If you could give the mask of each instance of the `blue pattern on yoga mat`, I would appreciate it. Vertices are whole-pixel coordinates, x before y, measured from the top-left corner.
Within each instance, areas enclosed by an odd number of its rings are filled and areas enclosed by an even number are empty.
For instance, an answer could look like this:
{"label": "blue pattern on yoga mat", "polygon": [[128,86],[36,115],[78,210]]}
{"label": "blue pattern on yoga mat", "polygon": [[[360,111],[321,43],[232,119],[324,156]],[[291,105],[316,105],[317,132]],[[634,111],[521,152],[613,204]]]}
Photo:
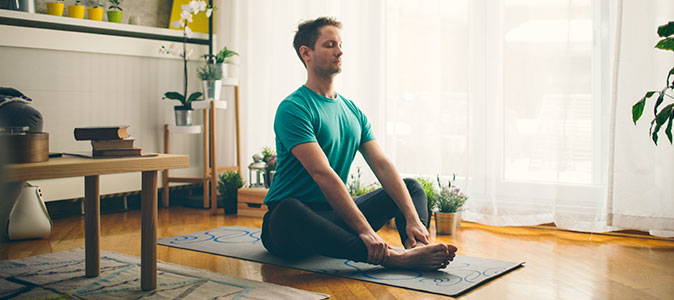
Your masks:
{"label": "blue pattern on yoga mat", "polygon": [[260,239],[260,229],[240,226],[228,226],[200,232],[158,239],[160,245],[197,251],[237,258],[319,273],[384,284],[399,287],[452,296],[456,296],[522,265],[525,262],[514,262],[457,255],[454,260],[447,268],[436,271],[420,271],[387,269],[380,266],[348,260],[317,256],[311,257],[297,261],[285,260],[272,255],[264,248]]}

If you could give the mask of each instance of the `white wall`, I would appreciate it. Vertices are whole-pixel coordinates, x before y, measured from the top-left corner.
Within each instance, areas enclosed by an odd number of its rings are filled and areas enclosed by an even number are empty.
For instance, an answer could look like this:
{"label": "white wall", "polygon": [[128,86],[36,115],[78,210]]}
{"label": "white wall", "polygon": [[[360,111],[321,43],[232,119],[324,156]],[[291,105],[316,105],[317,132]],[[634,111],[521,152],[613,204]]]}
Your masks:
{"label": "white wall", "polygon": [[[173,106],[179,102],[160,100],[165,91],[182,91],[182,61],[178,58],[160,54],[158,49],[171,43],[161,41],[0,25],[0,35],[4,37],[0,43],[0,85],[15,88],[32,98],[34,107],[42,113],[44,118],[44,131],[50,134],[49,152],[61,152],[89,150],[91,145],[85,141],[74,141],[73,128],[83,126],[122,124],[130,125],[130,132],[143,152],[163,152],[163,123],[173,123]],[[201,174],[202,158],[201,135],[172,135],[171,153],[190,154],[191,168],[172,171],[172,175],[185,176],[197,176]],[[47,201],[83,197],[83,178],[45,180],[32,182],[41,187]],[[225,136],[233,133],[233,109],[218,112],[218,135],[224,137],[218,141],[219,164],[234,164],[235,153],[229,149],[234,148]],[[105,175],[101,177],[101,194],[115,193],[140,190],[140,174]],[[196,68],[202,63],[198,60],[188,62],[190,93],[201,89],[200,82],[196,75]],[[197,59],[208,47],[189,45],[195,52],[192,57]],[[202,124],[201,111],[196,111],[194,124]],[[222,98],[231,99],[232,91],[226,91]]]}

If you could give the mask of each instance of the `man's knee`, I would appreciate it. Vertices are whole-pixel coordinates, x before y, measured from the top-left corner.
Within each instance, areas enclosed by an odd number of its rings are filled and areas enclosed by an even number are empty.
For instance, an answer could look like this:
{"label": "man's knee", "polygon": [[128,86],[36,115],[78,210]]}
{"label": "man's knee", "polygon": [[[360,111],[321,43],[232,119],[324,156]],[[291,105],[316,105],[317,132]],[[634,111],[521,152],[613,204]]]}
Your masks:
{"label": "man's knee", "polygon": [[416,179],[412,178],[404,178],[403,180],[406,185],[407,189],[411,192],[409,193],[413,193],[414,190],[423,190],[423,188],[419,182]]}

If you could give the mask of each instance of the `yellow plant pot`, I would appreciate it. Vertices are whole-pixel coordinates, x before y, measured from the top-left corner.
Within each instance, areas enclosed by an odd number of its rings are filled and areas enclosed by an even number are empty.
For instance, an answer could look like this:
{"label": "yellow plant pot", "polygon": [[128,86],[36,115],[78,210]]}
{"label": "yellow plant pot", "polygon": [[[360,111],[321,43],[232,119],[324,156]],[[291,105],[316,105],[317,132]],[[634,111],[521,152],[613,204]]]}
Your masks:
{"label": "yellow plant pot", "polygon": [[48,14],[51,15],[58,16],[62,16],[63,14],[64,7],[64,3],[60,2],[51,2],[47,3]]}
{"label": "yellow plant pot", "polygon": [[457,213],[453,213],[435,212],[436,233],[442,235],[452,235],[456,233],[457,228],[460,221]]}
{"label": "yellow plant pot", "polygon": [[68,8],[68,16],[72,18],[77,18],[82,19],[84,18],[84,14],[85,8],[83,5],[70,5]]}
{"label": "yellow plant pot", "polygon": [[104,12],[103,8],[88,8],[87,11],[87,16],[89,20],[102,21],[103,13]]}

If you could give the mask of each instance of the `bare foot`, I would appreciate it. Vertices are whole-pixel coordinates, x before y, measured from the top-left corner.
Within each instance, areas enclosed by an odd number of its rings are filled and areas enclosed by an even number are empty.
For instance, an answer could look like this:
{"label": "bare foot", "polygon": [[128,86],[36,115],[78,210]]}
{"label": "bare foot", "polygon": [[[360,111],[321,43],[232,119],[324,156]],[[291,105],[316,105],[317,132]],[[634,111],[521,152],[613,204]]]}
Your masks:
{"label": "bare foot", "polygon": [[419,245],[416,247],[411,249],[401,250],[390,249],[384,262],[382,265],[388,268],[396,268],[420,270],[435,270],[446,267],[453,259],[457,250],[455,246],[448,244],[438,243],[440,244],[424,245]]}

